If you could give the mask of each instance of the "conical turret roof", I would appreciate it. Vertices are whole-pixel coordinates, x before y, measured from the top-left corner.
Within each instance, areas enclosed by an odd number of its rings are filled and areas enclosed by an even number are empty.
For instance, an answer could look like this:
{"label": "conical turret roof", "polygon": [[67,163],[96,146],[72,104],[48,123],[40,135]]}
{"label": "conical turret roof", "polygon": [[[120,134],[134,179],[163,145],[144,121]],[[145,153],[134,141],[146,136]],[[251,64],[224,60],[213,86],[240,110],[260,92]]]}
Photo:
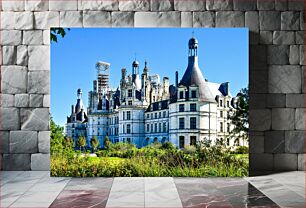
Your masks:
{"label": "conical turret roof", "polygon": [[[189,57],[188,58],[188,65],[186,70],[179,84],[187,87],[192,86],[194,85],[199,87],[199,99],[202,101],[211,102],[215,102],[215,98],[214,98],[212,93],[209,88],[207,83],[204,78],[202,73],[201,70],[198,65],[198,61],[197,52],[190,53]],[[190,47],[190,43],[191,41],[189,41],[189,49],[192,50],[196,50],[197,47]],[[198,42],[197,41],[193,41],[194,43],[198,44]],[[197,40],[194,38],[193,38],[193,39]]]}

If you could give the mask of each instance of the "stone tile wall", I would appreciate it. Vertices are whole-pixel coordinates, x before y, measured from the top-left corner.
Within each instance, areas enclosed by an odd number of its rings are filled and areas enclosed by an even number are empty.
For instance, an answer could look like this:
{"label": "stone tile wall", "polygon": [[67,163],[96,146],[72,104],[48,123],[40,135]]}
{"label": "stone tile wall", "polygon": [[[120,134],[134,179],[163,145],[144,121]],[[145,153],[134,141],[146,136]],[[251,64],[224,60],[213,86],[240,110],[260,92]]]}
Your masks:
{"label": "stone tile wall", "polygon": [[68,0],[13,0],[11,1],[2,1],[1,16],[1,48],[2,54],[0,62],[1,66],[1,108],[0,113],[1,119],[0,128],[2,168],[6,170],[49,170],[49,122],[50,94],[50,59],[49,27],[247,27],[251,30],[249,35],[250,49],[249,81],[250,85],[250,173],[255,174],[264,171],[304,170],[305,139],[304,106],[304,0]]}

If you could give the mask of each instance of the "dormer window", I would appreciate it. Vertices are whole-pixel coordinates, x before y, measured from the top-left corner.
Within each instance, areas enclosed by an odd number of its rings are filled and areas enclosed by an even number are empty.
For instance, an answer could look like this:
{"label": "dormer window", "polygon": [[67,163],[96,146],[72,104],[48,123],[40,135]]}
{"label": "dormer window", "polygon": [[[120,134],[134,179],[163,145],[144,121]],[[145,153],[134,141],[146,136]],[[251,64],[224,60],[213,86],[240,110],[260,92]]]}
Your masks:
{"label": "dormer window", "polygon": [[179,93],[179,99],[184,99],[184,93],[185,92],[181,91]]}
{"label": "dormer window", "polygon": [[129,89],[128,92],[128,97],[132,97],[132,89]]}
{"label": "dormer window", "polygon": [[191,93],[191,98],[196,98],[197,97],[196,92],[196,90],[192,90]]}

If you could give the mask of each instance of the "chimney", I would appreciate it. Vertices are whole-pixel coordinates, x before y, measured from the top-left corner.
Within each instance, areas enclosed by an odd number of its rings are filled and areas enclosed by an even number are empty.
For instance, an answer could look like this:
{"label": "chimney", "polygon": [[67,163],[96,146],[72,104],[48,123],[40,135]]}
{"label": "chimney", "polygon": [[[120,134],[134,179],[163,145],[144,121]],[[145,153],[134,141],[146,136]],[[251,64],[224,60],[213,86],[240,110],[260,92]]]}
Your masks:
{"label": "chimney", "polygon": [[80,120],[83,121],[84,119],[84,109],[82,107],[81,112],[81,116]]}
{"label": "chimney", "polygon": [[93,91],[96,92],[97,92],[97,80],[94,80],[93,83]]}
{"label": "chimney", "polygon": [[127,69],[123,68],[121,70],[122,75],[122,79],[125,79],[126,75],[126,70]]}
{"label": "chimney", "polygon": [[176,71],[175,74],[175,86],[178,87],[178,71]]}
{"label": "chimney", "polygon": [[230,91],[229,87],[230,88],[229,82],[226,82],[226,91],[227,95],[229,95]]}

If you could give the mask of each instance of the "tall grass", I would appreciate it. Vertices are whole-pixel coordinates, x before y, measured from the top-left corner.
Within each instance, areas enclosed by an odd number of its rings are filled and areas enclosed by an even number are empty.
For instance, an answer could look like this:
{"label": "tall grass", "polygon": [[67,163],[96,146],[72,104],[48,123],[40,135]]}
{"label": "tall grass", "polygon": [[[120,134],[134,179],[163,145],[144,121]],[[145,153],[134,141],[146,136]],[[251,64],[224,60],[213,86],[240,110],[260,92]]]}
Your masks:
{"label": "tall grass", "polygon": [[[107,177],[115,177],[119,176],[123,177],[140,176],[146,177],[153,176],[192,177],[217,176],[227,177],[230,176],[240,177],[248,175],[248,165],[246,159],[241,159],[232,154],[224,152],[220,149],[207,149],[203,152],[199,151],[186,152],[175,149],[170,150],[166,149],[160,149],[150,147],[138,150],[129,157],[126,157],[130,154],[122,154],[124,158],[114,158],[113,154],[118,156],[118,152],[114,153],[109,152],[101,157],[93,159],[87,156],[83,157],[76,156],[68,157],[64,155],[51,156],[51,172],[52,176],[63,176],[86,177],[100,176]],[[105,155],[113,155],[110,157]],[[206,153],[205,157],[202,156]]]}

